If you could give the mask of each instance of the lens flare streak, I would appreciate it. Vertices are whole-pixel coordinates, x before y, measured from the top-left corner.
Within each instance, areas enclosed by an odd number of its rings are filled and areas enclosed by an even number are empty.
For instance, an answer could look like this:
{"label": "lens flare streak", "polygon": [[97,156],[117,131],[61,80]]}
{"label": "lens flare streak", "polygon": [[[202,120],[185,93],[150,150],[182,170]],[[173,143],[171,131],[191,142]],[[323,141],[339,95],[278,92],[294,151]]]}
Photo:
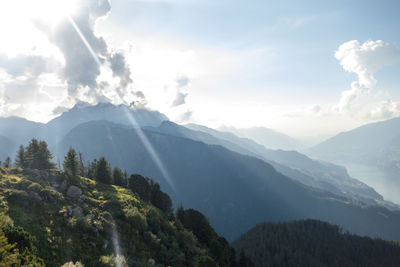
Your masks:
{"label": "lens flare streak", "polygon": [[92,56],[96,63],[100,66],[102,65],[98,57],[93,49],[81,31],[75,22],[72,18],[71,16],[67,15],[67,17],[69,21],[81,39],[84,44],[87,48],[89,52]]}
{"label": "lens flare streak", "polygon": [[167,182],[174,192],[176,192],[176,189],[172,179],[163,163],[155,149],[146,136],[143,131],[138,124],[136,120],[131,112],[125,108],[124,110],[127,116],[139,137],[145,148],[148,152]]}

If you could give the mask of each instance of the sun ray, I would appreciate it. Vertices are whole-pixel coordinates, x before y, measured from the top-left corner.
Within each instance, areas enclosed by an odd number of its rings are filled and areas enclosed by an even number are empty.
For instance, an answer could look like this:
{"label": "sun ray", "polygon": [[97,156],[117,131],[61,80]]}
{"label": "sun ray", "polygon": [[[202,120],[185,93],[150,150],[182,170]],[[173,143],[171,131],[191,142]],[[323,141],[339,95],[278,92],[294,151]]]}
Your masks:
{"label": "sun ray", "polygon": [[[131,124],[137,133],[139,138],[150,155],[153,161],[173,191],[176,192],[176,188],[170,175],[155,149],[142,130],[131,112],[125,106],[124,110]],[[97,56],[95,52],[83,34],[80,30],[78,26],[70,16],[67,16],[71,24],[87,48],[89,52],[100,67],[102,64]]]}

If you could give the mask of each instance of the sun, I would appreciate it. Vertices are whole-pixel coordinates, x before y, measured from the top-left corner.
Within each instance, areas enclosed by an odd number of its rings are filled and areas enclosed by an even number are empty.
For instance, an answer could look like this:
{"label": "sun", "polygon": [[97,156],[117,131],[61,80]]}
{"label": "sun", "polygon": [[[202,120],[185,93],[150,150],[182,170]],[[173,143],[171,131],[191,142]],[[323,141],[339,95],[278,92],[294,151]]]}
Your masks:
{"label": "sun", "polygon": [[64,19],[68,16],[73,15],[77,11],[78,5],[76,0],[42,0],[30,1],[28,0],[29,4],[27,5],[31,7],[30,11],[30,15],[33,19],[37,19],[46,22],[51,26],[57,25],[60,21]]}
{"label": "sun", "polygon": [[5,54],[10,57],[20,54],[32,54],[32,47],[37,51],[43,50],[45,54],[57,54],[57,51],[54,52],[55,48],[50,45],[48,39],[37,27],[38,24],[46,26],[46,28],[53,29],[70,15],[72,16],[78,12],[79,8],[79,0],[8,0],[0,2],[0,31],[3,37],[0,43],[0,54]]}
{"label": "sun", "polygon": [[1,21],[6,23],[12,27],[13,25],[22,23],[27,20],[34,20],[39,21],[45,23],[49,26],[53,26],[57,25],[60,21],[66,18],[66,16],[73,15],[77,11],[78,7],[78,0],[34,0],[36,1],[28,0],[13,0],[11,1],[3,1],[0,5],[0,15],[2,15]]}

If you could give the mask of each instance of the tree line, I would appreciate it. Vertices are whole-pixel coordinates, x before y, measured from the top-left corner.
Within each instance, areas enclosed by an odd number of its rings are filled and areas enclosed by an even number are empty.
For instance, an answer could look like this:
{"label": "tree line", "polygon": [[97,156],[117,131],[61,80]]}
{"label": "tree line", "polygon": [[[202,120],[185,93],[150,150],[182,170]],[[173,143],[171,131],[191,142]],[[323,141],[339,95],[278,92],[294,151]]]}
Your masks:
{"label": "tree line", "polygon": [[[71,184],[79,184],[79,177],[86,177],[102,183],[121,186],[129,189],[141,199],[152,204],[167,214],[172,214],[173,210],[172,206],[172,202],[168,194],[162,192],[159,184],[149,178],[136,174],[128,175],[126,171],[116,167],[112,168],[104,156],[87,162],[85,166],[82,155],[71,147],[65,156],[62,166],[65,173],[68,177]],[[25,148],[22,144],[18,150],[15,159],[15,166],[24,169],[30,169],[47,170],[56,168],[56,164],[52,162],[53,156],[48,147],[47,143],[33,138]],[[12,166],[11,158],[7,157],[3,164],[6,169]]]}

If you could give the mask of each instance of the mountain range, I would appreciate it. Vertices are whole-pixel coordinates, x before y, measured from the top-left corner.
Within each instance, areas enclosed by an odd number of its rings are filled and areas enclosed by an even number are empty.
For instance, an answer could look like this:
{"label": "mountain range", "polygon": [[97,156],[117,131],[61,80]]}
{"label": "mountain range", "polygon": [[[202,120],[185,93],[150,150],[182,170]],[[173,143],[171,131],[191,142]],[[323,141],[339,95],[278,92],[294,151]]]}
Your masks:
{"label": "mountain range", "polygon": [[357,128],[353,130],[341,133],[307,150],[307,154],[313,157],[338,162],[347,162],[363,164],[374,165],[386,170],[395,172],[400,174],[400,118],[396,118],[388,120],[369,124]]}
{"label": "mountain range", "polygon": [[[29,130],[18,136],[13,142],[27,141],[29,134],[48,141],[57,161],[62,161],[68,149],[72,147],[81,152],[85,161],[106,155],[111,165],[126,169],[128,173],[137,173],[154,178],[171,197],[176,205],[182,204],[186,207],[198,209],[206,215],[218,233],[232,240],[249,229],[257,223],[264,221],[278,221],[309,218],[321,219],[337,224],[352,232],[364,235],[377,236],[389,239],[400,239],[400,231],[397,227],[400,221],[400,213],[390,210],[398,207],[384,201],[373,189],[350,177],[343,168],[332,164],[316,161],[294,151],[270,150],[251,140],[240,138],[230,133],[221,132],[210,134],[211,129],[193,130],[196,126],[183,127],[167,121],[165,116],[155,111],[103,104],[89,106],[80,104],[47,124],[33,124],[27,121],[23,121]],[[13,136],[6,126],[17,128],[22,126],[12,124],[15,118],[3,119],[0,134],[11,140]]]}
{"label": "mountain range", "polygon": [[218,129],[221,131],[230,132],[240,137],[248,138],[253,140],[269,149],[297,150],[305,147],[305,144],[299,140],[296,139],[271,129],[263,127],[239,128],[222,126]]}

